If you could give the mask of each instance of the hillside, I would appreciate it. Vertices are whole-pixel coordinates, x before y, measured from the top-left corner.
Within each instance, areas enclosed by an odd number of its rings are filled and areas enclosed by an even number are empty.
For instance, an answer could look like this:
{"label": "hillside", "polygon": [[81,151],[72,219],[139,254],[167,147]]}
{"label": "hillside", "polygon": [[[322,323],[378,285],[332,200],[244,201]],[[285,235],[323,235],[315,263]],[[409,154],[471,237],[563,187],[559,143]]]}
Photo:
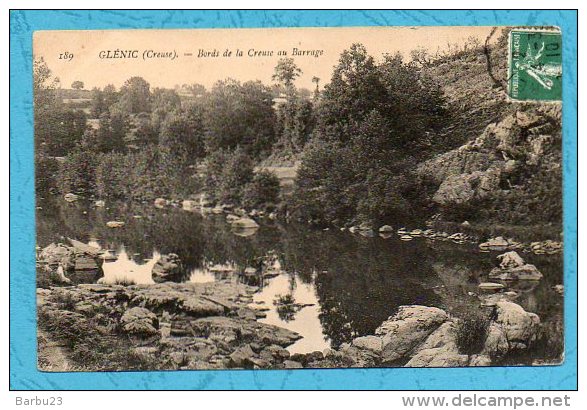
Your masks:
{"label": "hillside", "polygon": [[505,88],[506,59],[504,39],[500,39],[489,54],[492,71],[488,71],[487,57],[482,49],[428,67],[425,71],[441,85],[452,114],[443,131],[446,141],[445,147],[454,148],[439,154],[417,166],[417,173],[428,183],[433,207],[443,219],[458,222],[471,221],[528,225],[533,224],[551,224],[560,225],[562,216],[561,127],[561,104],[545,103],[517,103],[508,101]]}

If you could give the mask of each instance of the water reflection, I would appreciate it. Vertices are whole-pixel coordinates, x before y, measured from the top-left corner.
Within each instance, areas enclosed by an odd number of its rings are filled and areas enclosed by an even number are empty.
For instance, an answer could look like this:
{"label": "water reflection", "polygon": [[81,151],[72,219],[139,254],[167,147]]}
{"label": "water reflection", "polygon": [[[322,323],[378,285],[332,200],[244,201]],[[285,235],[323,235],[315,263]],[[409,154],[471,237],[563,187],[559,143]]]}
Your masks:
{"label": "water reflection", "polygon": [[[261,287],[254,297],[255,306],[267,309],[265,318],[259,320],[299,332],[304,338],[290,347],[293,352],[304,352],[339,346],[356,336],[370,334],[401,305],[420,304],[455,310],[469,307],[475,299],[471,295],[478,291],[477,286],[496,263],[494,253],[481,253],[473,246],[433,242],[422,239],[405,242],[394,236],[386,238],[353,236],[346,232],[313,230],[299,225],[263,224],[253,235],[241,236],[232,232],[223,215],[201,215],[176,209],[157,209],[150,205],[132,204],[108,205],[109,209],[93,207],[80,201],[72,204],[59,200],[44,199],[37,216],[37,238],[39,246],[45,246],[52,242],[63,242],[66,237],[75,238],[111,251],[114,260],[104,262],[100,272],[71,274],[70,278],[76,283],[102,281],[108,283],[131,280],[136,283],[153,283],[150,272],[162,254],[179,254],[183,270],[178,280],[203,283],[218,280],[238,280]],[[527,262],[537,265],[545,277],[528,290],[520,285],[518,302],[527,309],[538,314],[543,321],[562,316],[562,298],[551,287],[562,282],[561,257],[523,255]],[[112,229],[105,226],[108,220],[119,220],[127,223],[122,229]]]}
{"label": "water reflection", "polygon": [[116,261],[105,261],[102,265],[102,269],[104,276],[97,282],[108,284],[124,283],[145,284],[151,284],[155,283],[152,278],[152,271],[154,266],[161,256],[158,252],[154,252],[151,258],[147,259],[145,263],[141,264],[130,258],[123,245],[116,253]]}

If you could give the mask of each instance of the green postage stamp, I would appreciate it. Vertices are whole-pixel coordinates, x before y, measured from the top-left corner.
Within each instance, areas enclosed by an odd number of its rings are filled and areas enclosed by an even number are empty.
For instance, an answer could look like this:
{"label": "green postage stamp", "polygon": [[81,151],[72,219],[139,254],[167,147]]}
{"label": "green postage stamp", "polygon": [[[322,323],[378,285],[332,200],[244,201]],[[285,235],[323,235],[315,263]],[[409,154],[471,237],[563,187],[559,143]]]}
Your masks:
{"label": "green postage stamp", "polygon": [[510,32],[509,45],[509,68],[508,95],[512,100],[521,101],[537,100],[542,101],[560,101],[562,97],[562,48],[561,31],[554,29],[514,29]]}

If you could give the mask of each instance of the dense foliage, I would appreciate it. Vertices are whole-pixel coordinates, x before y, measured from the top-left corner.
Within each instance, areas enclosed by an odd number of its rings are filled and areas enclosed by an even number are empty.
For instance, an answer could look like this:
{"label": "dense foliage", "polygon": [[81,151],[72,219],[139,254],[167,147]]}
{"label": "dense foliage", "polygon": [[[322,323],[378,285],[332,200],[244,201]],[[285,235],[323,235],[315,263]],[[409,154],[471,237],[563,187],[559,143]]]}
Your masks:
{"label": "dense foliage", "polygon": [[[432,157],[454,149],[479,135],[489,123],[503,117],[503,104],[496,95],[501,79],[500,72],[487,74],[482,46],[471,40],[462,47],[432,58],[425,50],[415,50],[408,61],[398,54],[376,59],[359,43],[343,51],[331,77],[321,89],[321,78],[312,77],[316,90],[298,89],[295,82],[303,73],[291,57],[278,60],[271,87],[255,80],[242,83],[233,79],[218,81],[208,90],[199,83],[177,85],[175,89],[153,88],[143,77],[131,77],[118,90],[112,85],[85,91],[80,83],[73,90],[62,90],[43,60],[35,61],[34,72],[36,187],[39,192],[56,189],[63,194],[70,192],[92,197],[147,201],[160,196],[181,199],[204,193],[215,203],[231,204],[249,209],[281,209],[288,217],[323,225],[378,224],[410,224],[409,220],[441,212],[445,221],[492,221],[514,224],[559,223],[561,219],[561,170],[552,165],[560,162],[560,139],[555,139],[546,159],[537,166],[521,166],[522,174],[505,182],[503,187],[480,199],[443,209],[431,201],[440,184],[433,177],[418,172],[418,165]],[[297,177],[289,195],[281,191],[279,177],[264,170],[268,165],[297,164]],[[465,102],[458,92],[464,79],[452,72],[464,68],[481,83],[475,85],[481,91]],[[495,67],[503,67],[503,55],[489,52]]]}
{"label": "dense foliage", "polygon": [[336,221],[343,223],[354,221],[376,222],[410,217],[423,201],[417,195],[419,189],[410,171],[411,165],[426,156],[426,148],[431,144],[444,114],[441,91],[413,65],[404,63],[400,56],[386,56],[381,64],[377,64],[361,45],[356,44],[342,54],[331,81],[325,88],[317,108],[317,124],[313,142],[306,147],[294,197],[294,208],[301,218],[322,223]]}

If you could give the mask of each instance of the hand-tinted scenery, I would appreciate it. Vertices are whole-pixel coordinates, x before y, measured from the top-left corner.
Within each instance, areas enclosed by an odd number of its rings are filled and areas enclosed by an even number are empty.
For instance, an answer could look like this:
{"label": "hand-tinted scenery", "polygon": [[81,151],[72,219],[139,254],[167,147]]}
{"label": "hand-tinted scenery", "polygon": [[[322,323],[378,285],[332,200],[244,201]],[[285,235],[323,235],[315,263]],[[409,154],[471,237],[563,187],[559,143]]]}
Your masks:
{"label": "hand-tinted scenery", "polygon": [[[290,56],[275,57],[268,76],[259,65],[260,79],[241,80],[242,73],[210,82],[214,74],[183,71],[175,87],[137,70],[125,70],[126,82],[115,84],[85,80],[85,64],[63,85],[42,49],[34,48],[34,107],[37,222],[38,367],[45,371],[332,368],[357,367],[443,367],[559,364],[564,354],[563,325],[561,103],[512,103],[507,98],[508,28],[487,28],[443,46],[414,34],[409,51],[394,45],[373,55],[370,44],[355,42],[330,48],[338,52],[326,77],[323,63],[312,65]],[[418,28],[389,28],[379,33],[405,39]],[[254,73],[256,60],[247,60],[243,72]]]}

